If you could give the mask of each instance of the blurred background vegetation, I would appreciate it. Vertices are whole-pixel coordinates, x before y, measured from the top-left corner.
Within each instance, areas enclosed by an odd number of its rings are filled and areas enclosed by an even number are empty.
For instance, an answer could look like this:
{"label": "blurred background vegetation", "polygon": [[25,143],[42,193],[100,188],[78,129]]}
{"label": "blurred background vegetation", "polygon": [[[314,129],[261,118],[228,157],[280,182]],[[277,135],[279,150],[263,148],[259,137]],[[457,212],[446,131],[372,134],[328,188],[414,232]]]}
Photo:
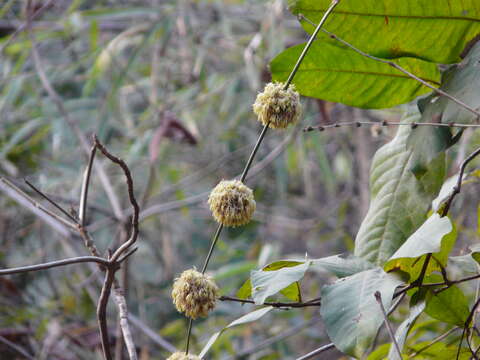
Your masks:
{"label": "blurred background vegetation", "polygon": [[[240,173],[261,129],[250,108],[257,94],[269,80],[268,62],[286,47],[305,41],[306,35],[287,9],[286,1],[232,0],[44,0],[34,2],[39,13],[31,23],[31,37],[25,26],[25,0],[3,0],[0,5],[0,173],[42,202],[21,180],[26,178],[66,208],[77,211],[83,171],[88,157],[79,140],[79,133],[89,139],[95,132],[113,153],[125,159],[133,172],[137,199],[142,203],[139,249],[123,273],[130,312],[135,316],[134,337],[143,359],[165,359],[172,346],[183,348],[187,321],[175,311],[170,299],[172,279],[186,268],[202,266],[215,226],[205,202],[209,191],[219,180],[233,178]],[[225,295],[235,295],[252,270],[276,259],[308,256],[313,258],[351,251],[356,231],[369,205],[368,172],[373,152],[395,134],[395,129],[381,127],[363,128],[337,128],[323,132],[302,133],[304,126],[356,119],[399,119],[399,111],[381,112],[362,111],[313,99],[303,99],[306,114],[296,128],[268,134],[248,180],[258,202],[254,221],[245,227],[225,231],[209,267]],[[100,359],[100,342],[95,315],[95,306],[101,285],[101,274],[86,265],[76,265],[59,269],[0,278],[0,336],[42,359]],[[328,342],[316,308],[272,312],[263,321],[226,331],[212,348],[209,358],[291,359]],[[61,233],[5,194],[0,192],[0,269],[88,254],[79,237]],[[110,179],[112,194],[108,194],[95,169],[89,198],[88,225],[101,252],[117,246],[125,232],[124,219],[130,210],[124,180],[119,170],[100,157],[96,158]],[[198,352],[213,333],[254,307],[222,302],[206,320],[196,321],[193,331],[193,351]],[[42,85],[31,53],[35,45],[44,73],[59,96],[71,123]],[[470,147],[480,143],[468,132],[451,158],[452,165],[458,164]],[[302,290],[305,299],[318,297],[320,283],[318,274],[310,274]],[[24,359],[10,345],[0,341],[1,359]],[[111,307],[109,321],[112,336],[116,336],[115,309]],[[475,213],[475,206],[457,202],[465,207],[463,224],[469,224],[468,208]],[[325,358],[340,358],[339,353],[331,352]]]}

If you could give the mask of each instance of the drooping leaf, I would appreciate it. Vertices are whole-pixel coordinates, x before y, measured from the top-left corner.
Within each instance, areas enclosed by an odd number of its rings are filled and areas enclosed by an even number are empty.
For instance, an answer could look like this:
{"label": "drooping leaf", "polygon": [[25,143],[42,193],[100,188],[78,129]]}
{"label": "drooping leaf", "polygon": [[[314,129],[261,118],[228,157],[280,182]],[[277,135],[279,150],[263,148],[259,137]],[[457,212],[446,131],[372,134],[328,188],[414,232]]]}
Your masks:
{"label": "drooping leaf", "polygon": [[[453,96],[474,109],[480,109],[480,98],[477,96],[480,91],[480,73],[479,69],[480,53],[480,42],[478,42],[469,52],[465,59],[459,64],[450,68],[442,77],[442,84],[441,89]],[[428,163],[434,159],[439,153],[444,151],[454,144],[461,136],[462,131],[458,131],[454,136],[449,128],[441,127],[427,127],[423,126],[410,134],[408,142],[408,147],[414,149],[415,159],[412,165],[412,170],[416,174],[422,174],[427,168]],[[462,123],[472,123],[477,117],[475,114],[455,103],[447,98],[434,94],[418,102],[422,115],[421,122]]]}
{"label": "drooping leaf", "polygon": [[453,228],[451,221],[448,217],[440,217],[440,214],[435,213],[426,220],[406,241],[392,256],[386,264],[387,268],[391,261],[403,258],[416,258],[428,253],[436,253],[440,251],[441,247],[441,243],[444,236],[451,232]]}
{"label": "drooping leaf", "polygon": [[385,271],[400,270],[410,275],[410,280],[415,280],[420,273],[423,265],[426,254],[433,253],[433,259],[429,263],[426,272],[428,276],[432,271],[440,269],[440,265],[444,267],[447,263],[449,254],[453,247],[457,236],[457,232],[455,227],[448,217],[440,217],[436,212],[410,236],[406,241],[387,262],[384,267]]}
{"label": "drooping leaf", "polygon": [[429,291],[427,298],[425,313],[434,318],[447,323],[459,326],[464,326],[470,312],[467,299],[461,290],[457,286],[452,286],[446,290],[436,293],[433,291]]}
{"label": "drooping leaf", "polygon": [[287,266],[280,268],[277,270],[255,270],[251,271],[252,297],[256,305],[263,304],[268,297],[277,293],[292,284],[302,279],[310,264],[310,261],[293,266]]}
{"label": "drooping leaf", "polygon": [[[409,332],[412,327],[417,319],[422,313],[426,307],[425,300],[422,295],[422,297],[412,297],[412,302],[410,306],[410,313],[408,317],[399,325],[396,331],[395,336],[396,341],[399,347],[402,352]],[[394,346],[392,345],[389,350],[388,359],[393,360],[401,360]]]}
{"label": "drooping leaf", "polygon": [[[260,271],[273,271],[278,270],[284,268],[293,267],[305,263],[305,261],[287,260],[276,261],[271,263],[264,266]],[[246,299],[252,296],[252,283],[250,278],[248,278],[237,292],[236,296],[242,299]],[[288,295],[283,294],[288,297],[293,297],[292,289],[291,289],[285,291]],[[299,296],[299,292],[296,296],[297,297]]]}
{"label": "drooping leaf", "polygon": [[[474,109],[480,108],[480,98],[477,96],[480,91],[480,74],[479,70],[480,52],[480,42],[477,42],[472,48],[460,64],[451,67],[443,76],[441,89],[468,105]],[[427,104],[423,113],[435,117],[439,116],[440,122],[445,123],[455,122],[462,123],[473,123],[478,116],[445,97],[440,97],[436,96]],[[422,121],[432,120],[426,117],[422,117]],[[429,108],[433,108],[432,112],[428,114]]]}
{"label": "drooping leaf", "polygon": [[[369,54],[384,58],[395,58],[401,56],[412,56],[444,64],[458,62],[461,53],[467,43],[480,33],[480,9],[477,0],[451,1],[447,0],[438,0],[433,4],[431,0],[352,0],[341,1],[325,24],[325,28]],[[330,0],[289,0],[290,9],[295,14],[303,14],[311,21],[318,23],[331,2]],[[305,30],[311,33],[314,28],[306,22],[302,22]],[[320,38],[326,38],[326,34],[320,33]]]}
{"label": "drooping leaf", "polygon": [[311,270],[325,271],[331,273],[336,276],[340,278],[352,275],[362,271],[370,269],[374,267],[373,264],[361,258],[353,256],[334,255],[328,257],[317,259],[311,259]]}
{"label": "drooping leaf", "polygon": [[[451,194],[458,181],[458,174],[455,175],[447,179],[442,186],[438,195],[432,202],[432,210],[434,211],[438,211],[442,202],[446,200]],[[466,175],[464,173],[464,176],[462,180],[462,182]]]}
{"label": "drooping leaf", "polygon": [[[406,147],[407,138],[412,130],[410,127],[404,126],[399,129],[395,138],[376,152],[372,164],[370,175],[370,184],[371,200],[368,212],[360,227],[356,238],[354,254],[380,266],[395,253],[406,240],[426,219],[427,212],[431,202],[436,196],[444,180],[445,168],[445,159],[442,155],[434,161],[429,164],[431,171],[426,172],[424,176],[417,179],[409,170],[412,157],[412,150]],[[403,121],[418,121],[420,117],[418,112],[406,116]]]}
{"label": "drooping leaf", "polygon": [[210,338],[207,343],[204,347],[199,355],[200,358],[203,358],[208,351],[222,333],[224,331],[229,328],[247,323],[253,322],[259,319],[268,313],[274,307],[265,307],[260,309],[259,309],[247,314],[232,322],[221,330],[213,334]]}
{"label": "drooping leaf", "polygon": [[413,157],[410,169],[417,177],[423,176],[428,169],[428,164],[440,154],[453,145],[459,137],[454,137],[449,128],[443,127],[421,126],[413,131],[408,140],[407,146],[413,150]]}
{"label": "drooping leaf", "polygon": [[[386,64],[369,59],[342,45],[337,45],[322,41],[315,41],[309,50],[293,81],[298,91],[303,95],[362,108],[387,108],[408,102],[423,94],[431,91],[429,88],[412,79],[396,69]],[[272,60],[270,64],[273,80],[278,81],[285,81],[303,49],[306,44],[302,44],[287,49]],[[440,73],[437,68],[436,64],[413,58],[406,57],[393,60],[398,64],[414,73],[434,86],[440,86]]]}
{"label": "drooping leaf", "polygon": [[392,274],[387,274],[380,267],[361,272],[351,276],[337,280],[334,284],[323,286],[321,291],[322,303],[320,311],[325,324],[328,335],[338,349],[346,354],[360,358],[370,346],[378,329],[384,320],[381,310],[374,296],[375,292],[379,291],[382,296],[383,307],[389,309],[395,288],[402,283],[399,279]]}

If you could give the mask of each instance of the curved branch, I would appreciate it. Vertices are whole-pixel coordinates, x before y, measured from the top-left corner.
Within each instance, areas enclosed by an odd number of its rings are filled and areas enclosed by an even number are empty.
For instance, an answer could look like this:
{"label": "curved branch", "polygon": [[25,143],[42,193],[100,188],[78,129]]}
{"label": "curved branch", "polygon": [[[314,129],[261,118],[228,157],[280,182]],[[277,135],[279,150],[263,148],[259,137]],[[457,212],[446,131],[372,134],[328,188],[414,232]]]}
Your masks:
{"label": "curved branch", "polygon": [[82,257],[78,257],[60,260],[40,264],[21,267],[12,268],[8,269],[0,269],[0,275],[8,275],[21,273],[35,271],[44,270],[56,267],[64,266],[78,263],[95,262],[101,265],[108,266],[110,265],[110,262],[106,259],[94,256],[84,256]]}

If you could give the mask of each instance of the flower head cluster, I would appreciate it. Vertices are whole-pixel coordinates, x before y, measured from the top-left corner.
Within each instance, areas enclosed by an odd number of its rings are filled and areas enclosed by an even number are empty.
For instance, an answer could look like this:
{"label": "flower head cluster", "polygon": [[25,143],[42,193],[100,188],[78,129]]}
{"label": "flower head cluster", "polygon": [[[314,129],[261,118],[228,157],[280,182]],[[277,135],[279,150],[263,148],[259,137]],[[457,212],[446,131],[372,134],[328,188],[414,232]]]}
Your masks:
{"label": "flower head cluster", "polygon": [[200,360],[200,357],[199,357],[195,355],[187,354],[184,352],[176,352],[172,354],[167,360]]}
{"label": "flower head cluster", "polygon": [[196,319],[198,317],[206,317],[209,311],[215,307],[216,300],[219,295],[219,290],[212,278],[193,269],[190,269],[183,272],[179,278],[175,279],[172,292],[173,303],[179,312],[185,313],[186,316],[192,319]]}
{"label": "flower head cluster", "polygon": [[211,191],[208,201],[212,214],[216,221],[226,226],[239,226],[247,224],[251,219],[256,207],[256,203],[253,195],[253,191],[238,180],[223,180]]}
{"label": "flower head cluster", "polygon": [[284,128],[298,121],[301,115],[302,109],[300,101],[300,97],[297,91],[295,91],[295,86],[291,85],[284,91],[284,83],[268,83],[263,92],[258,94],[255,102],[253,105],[253,111],[258,116],[258,120],[264,125],[269,124],[269,128]]}

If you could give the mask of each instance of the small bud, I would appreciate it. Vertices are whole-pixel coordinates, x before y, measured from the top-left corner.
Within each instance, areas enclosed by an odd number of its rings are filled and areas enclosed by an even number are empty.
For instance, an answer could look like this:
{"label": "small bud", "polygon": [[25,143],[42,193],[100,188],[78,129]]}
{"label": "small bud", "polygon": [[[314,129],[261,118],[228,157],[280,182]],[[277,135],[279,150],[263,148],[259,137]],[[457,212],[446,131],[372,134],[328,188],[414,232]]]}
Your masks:
{"label": "small bud", "polygon": [[268,83],[263,92],[258,94],[255,102],[253,105],[253,111],[258,116],[258,120],[264,125],[269,124],[269,128],[284,128],[298,121],[301,115],[302,109],[300,101],[300,97],[294,85],[290,85],[285,91],[283,83]]}
{"label": "small bud", "polygon": [[172,354],[167,360],[200,360],[200,357],[199,357],[195,355],[187,354],[184,352],[176,352]]}
{"label": "small bud", "polygon": [[226,226],[232,226],[234,227],[244,225],[250,222],[256,207],[256,203],[253,195],[253,191],[238,180],[223,180],[211,191],[208,201],[212,214],[216,221]]}
{"label": "small bud", "polygon": [[215,307],[216,300],[219,295],[219,290],[212,278],[193,269],[190,269],[183,272],[179,278],[175,279],[172,292],[173,303],[178,311],[185,314],[188,318],[195,319],[200,316],[202,317],[206,317],[209,311]]}

